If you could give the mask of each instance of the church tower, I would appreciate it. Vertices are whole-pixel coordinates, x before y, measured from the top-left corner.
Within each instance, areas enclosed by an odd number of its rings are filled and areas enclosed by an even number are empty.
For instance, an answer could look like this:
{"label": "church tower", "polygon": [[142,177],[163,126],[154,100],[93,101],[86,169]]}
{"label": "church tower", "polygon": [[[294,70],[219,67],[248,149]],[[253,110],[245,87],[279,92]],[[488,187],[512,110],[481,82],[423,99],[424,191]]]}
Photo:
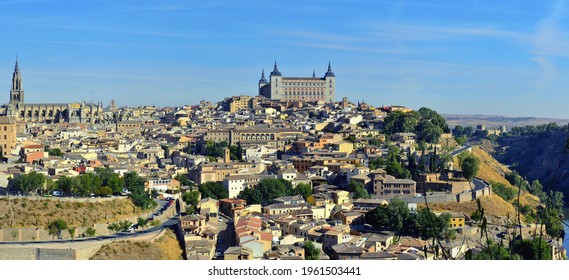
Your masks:
{"label": "church tower", "polygon": [[329,62],[327,71],[324,78],[326,82],[326,87],[325,91],[326,101],[329,102],[334,102],[335,100],[335,76],[333,72],[332,71],[330,62]]}
{"label": "church tower", "polygon": [[10,94],[9,110],[8,115],[11,116],[17,116],[17,113],[23,108],[24,102],[24,92],[22,83],[22,79],[17,59],[16,58],[15,68],[13,73],[12,84]]}

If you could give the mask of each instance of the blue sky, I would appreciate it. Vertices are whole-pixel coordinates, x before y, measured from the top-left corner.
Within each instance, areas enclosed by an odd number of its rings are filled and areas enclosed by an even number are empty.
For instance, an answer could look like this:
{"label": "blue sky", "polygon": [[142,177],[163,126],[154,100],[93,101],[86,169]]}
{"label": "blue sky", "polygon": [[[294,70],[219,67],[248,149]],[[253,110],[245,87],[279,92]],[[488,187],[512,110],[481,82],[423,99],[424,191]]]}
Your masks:
{"label": "blue sky", "polygon": [[569,4],[564,1],[474,1],[423,0],[407,1],[338,0],[316,1],[219,1],[73,0],[0,0],[0,94],[7,103],[15,57],[19,56],[27,103],[50,102],[101,101],[106,105],[113,99],[120,105],[176,106],[197,103],[202,100],[218,101],[227,96],[243,94],[256,95],[261,68],[270,71],[276,58],[283,76],[311,76],[313,69],[322,76],[330,60],[337,79],[337,100],[345,96],[353,101],[362,100],[375,106],[397,104],[417,109],[425,105],[442,113],[489,114],[569,118],[569,29]]}

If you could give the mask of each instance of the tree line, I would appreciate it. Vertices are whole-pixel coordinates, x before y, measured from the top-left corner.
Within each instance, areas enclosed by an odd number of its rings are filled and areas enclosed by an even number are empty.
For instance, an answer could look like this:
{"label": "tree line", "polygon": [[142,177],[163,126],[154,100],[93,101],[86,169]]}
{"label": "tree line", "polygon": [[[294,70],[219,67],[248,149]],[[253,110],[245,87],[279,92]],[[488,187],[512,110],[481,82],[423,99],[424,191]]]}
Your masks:
{"label": "tree line", "polygon": [[145,180],[135,172],[128,172],[122,177],[111,169],[107,168],[96,168],[95,172],[82,174],[74,177],[70,177],[64,176],[56,181],[40,173],[34,171],[9,178],[8,188],[14,191],[18,191],[25,195],[29,195],[33,193],[43,195],[48,194],[54,191],[61,191],[65,196],[88,197],[93,195],[100,196],[109,196],[115,194],[121,194],[124,189],[128,190],[135,205],[145,209],[153,207],[155,203],[152,199],[151,193],[144,190]]}
{"label": "tree line", "polygon": [[384,125],[385,133],[390,135],[391,134],[404,132],[405,133],[416,133],[418,141],[424,141],[428,143],[438,143],[440,136],[444,133],[449,133],[450,131],[445,119],[435,111],[428,108],[423,107],[416,111],[406,112],[406,113],[398,111],[392,112],[384,118]]}

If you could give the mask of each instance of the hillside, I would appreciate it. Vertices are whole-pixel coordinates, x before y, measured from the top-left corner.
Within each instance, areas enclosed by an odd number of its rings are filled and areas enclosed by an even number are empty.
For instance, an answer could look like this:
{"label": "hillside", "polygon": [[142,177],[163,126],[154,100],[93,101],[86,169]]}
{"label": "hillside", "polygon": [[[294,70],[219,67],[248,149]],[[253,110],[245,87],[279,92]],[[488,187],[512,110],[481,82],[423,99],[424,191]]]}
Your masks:
{"label": "hillside", "polygon": [[[515,166],[515,168],[522,176],[526,176],[529,181],[537,179],[542,183],[544,190],[550,189],[562,191],[565,197],[565,202],[569,201],[569,157],[565,151],[566,142],[569,137],[569,132],[563,131],[555,131],[553,132],[535,134],[531,136],[515,137],[505,137],[498,139],[499,146],[494,156],[502,162],[509,165]],[[557,178],[552,179],[557,169]]]}
{"label": "hillside", "polygon": [[91,257],[91,260],[182,260],[182,254],[183,252],[175,235],[172,231],[167,230],[164,236],[161,237],[153,242],[144,242],[146,241],[136,242],[128,241],[114,242],[108,245],[104,245],[96,254]]}
{"label": "hillside", "polygon": [[[511,185],[509,181],[504,178],[504,175],[512,171],[499,162],[483,149],[475,145],[472,150],[472,154],[480,160],[479,172],[476,176],[489,182],[495,182],[504,184],[508,188],[513,189],[517,191],[517,188]],[[516,213],[516,209],[512,204],[518,197],[506,201],[494,194],[489,197],[485,197],[480,200],[483,206],[487,215],[496,218],[503,218],[508,216],[515,217]],[[429,206],[436,211],[446,211],[461,212],[471,215],[477,207],[476,202],[472,201],[473,202],[433,204]],[[524,191],[520,196],[520,200],[523,205],[528,204],[535,208],[539,203],[539,198]],[[458,159],[455,158],[455,166],[458,166]]]}
{"label": "hillside", "polygon": [[[491,220],[501,219],[506,217],[509,215],[511,217],[515,217],[516,211],[512,204],[505,201],[497,195],[492,195],[488,197],[483,197],[480,199],[486,215]],[[477,204],[476,201],[471,201],[469,202],[464,202],[460,203],[456,202],[446,203],[430,203],[429,208],[434,211],[442,211],[461,212],[466,214],[470,216],[477,208]]]}
{"label": "hillside", "polygon": [[23,227],[45,227],[49,222],[59,218],[63,219],[71,226],[78,226],[82,224],[86,225],[119,220],[122,218],[142,214],[142,210],[134,205],[130,199],[116,199],[100,202],[78,202],[71,200],[64,200],[53,198],[18,198],[14,199],[0,198],[0,227],[10,227],[14,228]]}
{"label": "hillside", "polygon": [[[517,187],[513,186],[504,176],[512,171],[509,168],[502,164],[498,161],[491,155],[483,149],[477,146],[474,146],[472,152],[472,154],[480,159],[480,169],[478,173],[477,177],[481,178],[489,182],[495,182],[504,184],[506,187],[517,191]],[[540,204],[539,198],[527,192],[523,192],[520,196],[520,201],[523,205],[528,204],[533,207],[535,207]],[[513,203],[517,198],[517,197],[507,202]]]}

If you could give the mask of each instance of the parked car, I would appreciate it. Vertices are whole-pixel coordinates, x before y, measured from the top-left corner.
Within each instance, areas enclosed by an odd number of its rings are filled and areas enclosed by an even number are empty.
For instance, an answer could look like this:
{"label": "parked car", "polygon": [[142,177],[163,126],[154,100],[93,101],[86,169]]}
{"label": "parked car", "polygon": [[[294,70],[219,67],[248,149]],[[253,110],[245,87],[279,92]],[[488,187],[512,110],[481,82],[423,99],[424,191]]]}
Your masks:
{"label": "parked car", "polygon": [[63,192],[61,191],[53,191],[52,194],[53,196],[58,197],[63,197]]}

